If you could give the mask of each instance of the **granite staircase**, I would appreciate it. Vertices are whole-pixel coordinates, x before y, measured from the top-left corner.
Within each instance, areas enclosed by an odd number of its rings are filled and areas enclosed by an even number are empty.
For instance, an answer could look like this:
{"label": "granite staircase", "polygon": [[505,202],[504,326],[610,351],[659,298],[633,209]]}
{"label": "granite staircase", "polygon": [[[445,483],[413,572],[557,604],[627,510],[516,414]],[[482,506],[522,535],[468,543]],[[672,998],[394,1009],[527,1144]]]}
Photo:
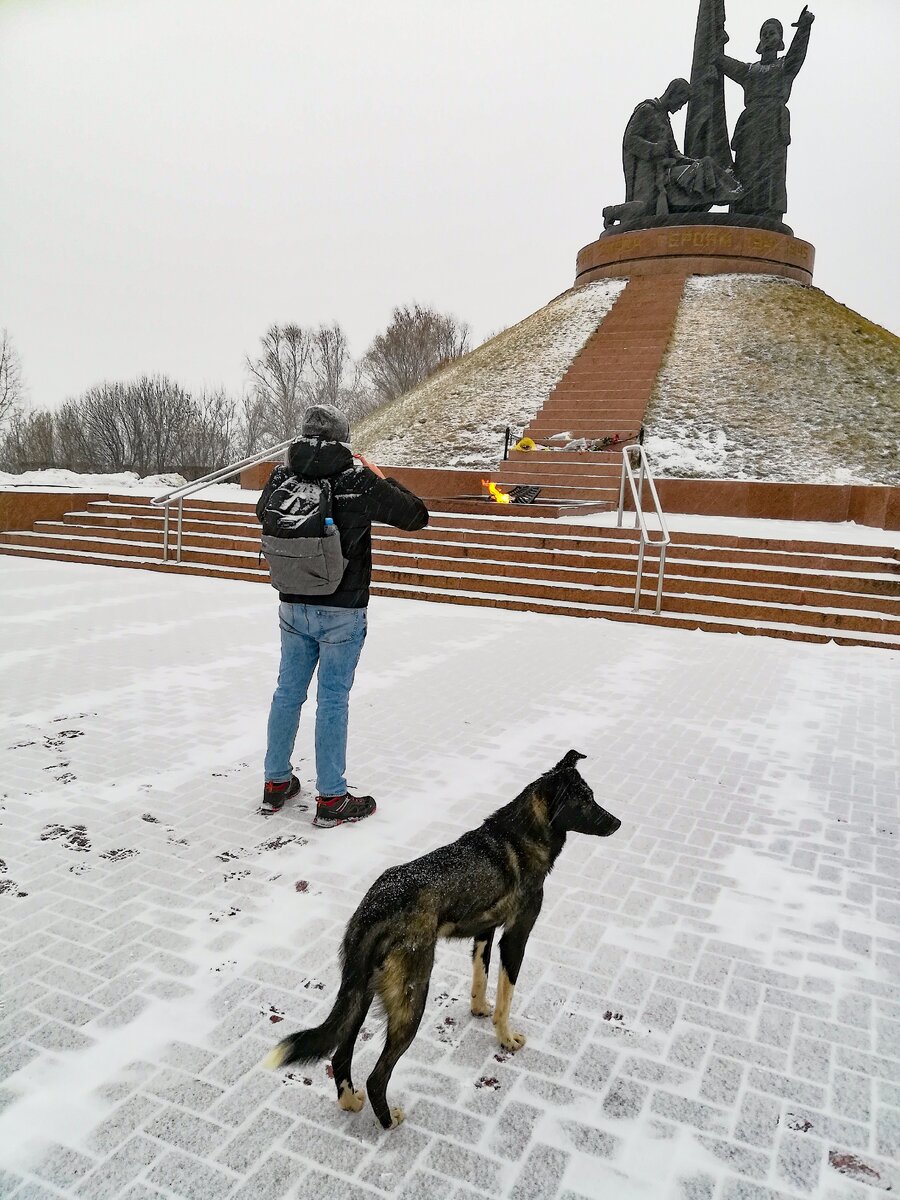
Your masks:
{"label": "granite staircase", "polygon": [[[563,432],[572,438],[601,439],[618,435],[624,444],[638,436],[675,323],[686,277],[682,274],[633,277],[524,432],[540,446],[553,446],[552,439]],[[622,450],[576,452],[550,449],[527,452],[513,451],[493,476],[503,489],[524,483],[540,486],[542,499],[605,501],[612,506],[617,503]]]}
{"label": "granite staircase", "polygon": [[[427,529],[411,533],[375,526],[372,594],[575,616],[650,623],[675,628],[758,634],[813,641],[900,648],[900,552],[893,548],[693,533],[673,533],[667,560],[662,614],[654,615],[657,558],[647,551],[641,612],[633,613],[637,540],[634,532],[563,520],[498,515],[470,516],[434,511]],[[31,530],[0,533],[0,553],[59,560],[263,582],[269,581],[265,563],[259,559],[259,530],[251,502],[187,500],[184,507],[182,562],[162,562],[163,515],[145,497],[112,494],[103,500],[77,505],[60,520],[36,522]]]}

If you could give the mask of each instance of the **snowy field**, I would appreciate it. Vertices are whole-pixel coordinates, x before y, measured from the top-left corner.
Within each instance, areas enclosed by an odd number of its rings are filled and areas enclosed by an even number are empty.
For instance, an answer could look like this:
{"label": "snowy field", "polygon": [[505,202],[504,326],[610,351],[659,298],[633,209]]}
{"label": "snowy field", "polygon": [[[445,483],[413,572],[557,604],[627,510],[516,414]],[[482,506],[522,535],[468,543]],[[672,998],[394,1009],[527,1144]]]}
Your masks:
{"label": "snowy field", "polygon": [[[351,705],[350,783],[378,797],[378,816],[359,826],[319,832],[302,802],[267,820],[257,814],[265,720],[276,669],[275,594],[257,585],[5,558],[0,571],[2,730],[0,748],[0,1196],[26,1200],[218,1200],[511,1197],[515,1200],[852,1200],[900,1190],[900,825],[900,672],[892,652],[654,629],[650,627],[377,599]],[[401,1128],[385,1135],[370,1114],[340,1112],[324,1064],[274,1075],[258,1065],[284,1032],[318,1021],[334,995],[339,935],[366,887],[381,870],[453,838],[510,798],[573,746],[588,755],[582,772],[623,829],[604,842],[572,835],[550,880],[513,1003],[513,1026],[529,1036],[519,1055],[499,1051],[488,1024],[469,1015],[468,945],[442,944],[421,1032],[394,1075],[389,1098],[408,1112]],[[370,1020],[357,1056],[357,1079],[364,1080],[380,1047],[378,1023]],[[296,759],[309,799],[311,726],[305,723]]]}
{"label": "snowy field", "polygon": [[[96,474],[59,469],[48,469],[14,473],[0,472],[0,491],[7,490],[86,492],[132,493],[154,497],[164,495],[185,485],[188,480],[176,473],[141,477],[133,471]],[[203,499],[222,501],[255,499],[259,493],[243,491],[238,482],[207,485],[203,491]]]}

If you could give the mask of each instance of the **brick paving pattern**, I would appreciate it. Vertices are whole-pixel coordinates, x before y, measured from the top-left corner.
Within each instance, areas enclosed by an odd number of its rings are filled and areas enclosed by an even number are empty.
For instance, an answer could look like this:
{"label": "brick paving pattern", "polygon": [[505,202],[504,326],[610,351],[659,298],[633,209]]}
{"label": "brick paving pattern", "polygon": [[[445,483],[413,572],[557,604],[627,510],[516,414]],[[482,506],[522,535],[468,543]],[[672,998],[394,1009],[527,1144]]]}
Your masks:
{"label": "brick paving pattern", "polygon": [[[265,716],[275,674],[275,597],[251,585],[8,559],[0,586],[4,696],[0,756],[0,1196],[18,1200],[307,1199],[512,1200],[866,1198],[900,1190],[900,935],[898,677],[895,654],[382,600],[374,602],[351,712],[351,779],[381,799],[379,816],[365,826],[322,833],[299,806],[267,822],[255,813]],[[335,993],[337,947],[345,921],[378,871],[450,839],[505,801],[572,746],[589,755],[582,772],[624,827],[607,842],[572,836],[550,880],[513,1003],[513,1026],[529,1036],[519,1055],[499,1050],[488,1023],[469,1015],[468,945],[442,944],[420,1033],[395,1073],[389,1097],[407,1108],[406,1124],[384,1135],[367,1106],[356,1116],[338,1110],[325,1063],[270,1074],[259,1064],[281,1032],[320,1020]],[[367,1021],[355,1068],[363,1081],[381,1044],[378,1020]],[[298,747],[308,799],[310,738],[306,727]]]}

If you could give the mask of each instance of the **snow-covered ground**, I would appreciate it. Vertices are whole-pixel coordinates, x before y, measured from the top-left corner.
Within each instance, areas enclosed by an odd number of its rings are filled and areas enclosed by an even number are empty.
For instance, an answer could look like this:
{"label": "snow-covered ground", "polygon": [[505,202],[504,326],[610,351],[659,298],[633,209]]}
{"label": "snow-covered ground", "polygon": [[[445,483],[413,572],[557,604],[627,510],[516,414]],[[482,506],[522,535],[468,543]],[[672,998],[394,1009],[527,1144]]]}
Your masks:
{"label": "snow-covered ground", "polygon": [[[358,826],[318,832],[301,803],[268,820],[257,815],[265,719],[276,668],[275,595],[257,585],[5,558],[0,575],[2,710],[0,717],[0,1195],[18,1200],[219,1200],[513,1197],[517,1200],[854,1200],[900,1189],[900,902],[898,840],[900,674],[893,653],[377,599],[351,705],[350,781],[379,798],[378,816]],[[449,840],[510,798],[572,746],[587,754],[582,772],[623,828],[605,842],[573,835],[552,874],[513,1002],[513,1025],[529,1036],[519,1055],[501,1053],[485,1023],[469,1015],[468,946],[442,945],[420,1034],[394,1074],[390,1099],[407,1107],[404,1126],[384,1135],[370,1114],[340,1112],[324,1064],[273,1075],[258,1064],[283,1032],[317,1021],[332,1001],[341,929],[371,880],[384,868]],[[369,1021],[357,1058],[363,1081],[380,1046],[378,1023]],[[311,726],[306,720],[298,744],[298,774],[310,790]]]}
{"label": "snow-covered ground", "polygon": [[[115,493],[132,492],[138,495],[159,496],[178,489],[187,483],[184,477],[176,473],[142,477],[133,472],[105,473],[88,473],[57,469],[49,469],[14,473],[0,472],[0,490],[111,492]],[[202,491],[202,498],[222,500],[250,498],[251,493],[242,492],[238,481],[207,486]]]}

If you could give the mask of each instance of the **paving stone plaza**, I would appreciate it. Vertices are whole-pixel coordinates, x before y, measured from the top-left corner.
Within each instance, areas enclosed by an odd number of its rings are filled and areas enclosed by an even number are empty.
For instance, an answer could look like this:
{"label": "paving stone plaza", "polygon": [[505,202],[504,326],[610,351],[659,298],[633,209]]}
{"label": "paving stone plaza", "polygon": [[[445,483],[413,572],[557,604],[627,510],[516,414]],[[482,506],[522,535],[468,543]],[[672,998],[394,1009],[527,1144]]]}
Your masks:
{"label": "paving stone plaza", "polygon": [[[350,783],[380,800],[374,820],[328,832],[311,827],[311,808],[295,806],[268,820],[257,814],[265,720],[277,663],[275,595],[258,585],[7,558],[1,579],[3,712],[0,766],[0,1196],[20,1200],[299,1199],[512,1200],[779,1200],[786,1197],[865,1198],[900,1189],[900,825],[900,674],[895,653],[392,600],[372,601],[369,635],[351,701]],[[388,1099],[406,1108],[405,1124],[383,1134],[367,1106],[357,1115],[339,1110],[325,1062],[272,1074],[259,1065],[278,1037],[322,1018],[334,996],[341,931],[369,883],[387,866],[419,855],[478,823],[574,746],[597,799],[624,822],[605,842],[572,835],[551,877],[512,1005],[512,1024],[529,1038],[516,1056],[499,1049],[488,1023],[469,1014],[469,945],[442,943],[420,1034],[394,1074]],[[363,1081],[380,1047],[381,1025],[369,1018],[355,1069]],[[305,722],[295,762],[310,799],[311,726]]]}

